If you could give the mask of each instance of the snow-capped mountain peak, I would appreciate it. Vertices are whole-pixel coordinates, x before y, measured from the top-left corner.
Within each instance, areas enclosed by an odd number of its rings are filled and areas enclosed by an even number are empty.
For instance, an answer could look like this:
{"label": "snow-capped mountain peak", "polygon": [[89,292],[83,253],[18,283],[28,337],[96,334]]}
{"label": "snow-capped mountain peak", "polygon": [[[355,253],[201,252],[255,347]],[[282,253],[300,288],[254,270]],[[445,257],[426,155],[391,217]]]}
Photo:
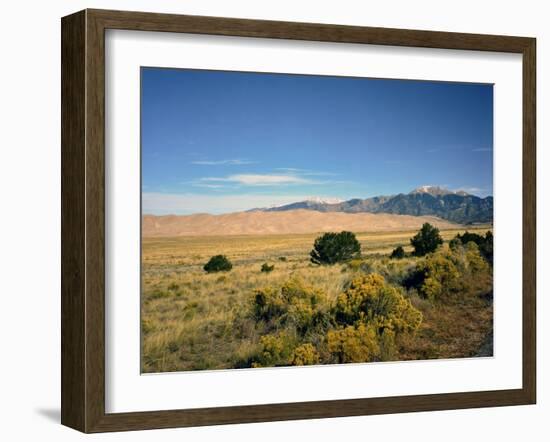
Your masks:
{"label": "snow-capped mountain peak", "polygon": [[455,192],[447,189],[440,186],[425,185],[417,188],[410,192],[410,194],[429,194],[433,196],[442,196],[452,194],[463,196],[469,195],[463,191],[459,191]]}
{"label": "snow-capped mountain peak", "polygon": [[306,198],[305,202],[308,202],[320,204],[336,204],[344,201],[345,200],[337,198],[331,197],[327,197],[325,198],[317,196],[311,196]]}

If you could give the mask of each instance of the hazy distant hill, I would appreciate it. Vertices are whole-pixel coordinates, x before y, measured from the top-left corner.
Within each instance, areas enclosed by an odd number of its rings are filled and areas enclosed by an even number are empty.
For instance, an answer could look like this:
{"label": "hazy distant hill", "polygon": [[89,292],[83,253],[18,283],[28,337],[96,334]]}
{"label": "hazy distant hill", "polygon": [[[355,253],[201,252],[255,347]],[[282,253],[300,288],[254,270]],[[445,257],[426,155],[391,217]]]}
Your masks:
{"label": "hazy distant hill", "polygon": [[179,216],[173,215],[164,216],[144,215],[142,225],[142,233],[144,237],[161,236],[199,236],[207,235],[272,234],[310,233],[347,230],[357,232],[414,230],[420,228],[425,221],[442,228],[454,228],[455,224],[434,217],[426,216],[419,217],[406,215],[338,212],[325,213],[315,210],[299,209],[282,211],[253,211],[232,213],[219,215],[199,214]]}
{"label": "hazy distant hill", "polygon": [[356,199],[335,203],[331,203],[320,201],[302,201],[282,206],[253,210],[268,212],[277,212],[300,209],[313,210],[321,212],[368,213],[383,213],[418,216],[431,215],[454,222],[465,224],[472,223],[485,223],[493,221],[493,197],[480,198],[462,191],[455,192],[436,186],[422,186],[407,194],[401,194],[390,196],[381,196],[365,199]]}

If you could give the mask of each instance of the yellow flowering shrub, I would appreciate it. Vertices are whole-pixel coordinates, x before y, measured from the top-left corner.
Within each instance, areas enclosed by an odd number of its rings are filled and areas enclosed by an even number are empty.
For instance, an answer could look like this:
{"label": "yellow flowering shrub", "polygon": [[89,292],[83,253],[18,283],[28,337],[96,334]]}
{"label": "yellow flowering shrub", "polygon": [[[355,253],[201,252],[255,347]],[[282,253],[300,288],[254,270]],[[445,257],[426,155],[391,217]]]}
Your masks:
{"label": "yellow flowering shrub", "polygon": [[492,287],[492,268],[488,261],[483,257],[477,244],[471,241],[463,246],[459,241],[455,241],[451,246],[442,248],[419,262],[415,271],[418,280],[412,285],[418,289],[419,293],[429,300],[433,301],[445,294],[474,292]]}
{"label": "yellow flowering shrub", "polygon": [[486,259],[484,259],[477,244],[473,242],[468,242],[465,247],[466,251],[466,258],[470,272],[474,274],[481,274],[479,273],[492,274],[491,268],[489,264]]}
{"label": "yellow flowering shrub", "polygon": [[292,278],[281,287],[281,297],[287,302],[292,302],[298,300],[303,300],[314,306],[326,301],[326,294],[320,290],[306,285],[299,278]]}
{"label": "yellow flowering shrub", "polygon": [[253,296],[252,306],[253,314],[256,320],[263,320],[267,321],[279,317],[285,313],[286,307],[284,299],[280,296],[280,292],[270,287],[265,288],[260,290],[256,290]]}
{"label": "yellow flowering shrub", "polygon": [[337,363],[360,362],[367,362],[375,360],[379,355],[380,349],[377,334],[374,327],[361,323],[357,327],[353,326],[348,326],[342,329],[330,330],[327,334],[327,341],[328,349],[335,358]]}
{"label": "yellow flowering shrub", "polygon": [[292,358],[292,365],[300,366],[307,365],[314,365],[320,362],[320,358],[319,354],[315,348],[311,343],[307,343],[299,346],[294,350]]}
{"label": "yellow flowering shrub", "polygon": [[253,315],[256,320],[263,320],[270,323],[277,328],[284,326],[294,327],[298,332],[303,333],[312,325],[317,315],[327,303],[326,298],[326,294],[320,290],[308,286],[298,279],[292,279],[287,282],[278,290],[269,287],[255,292],[252,303],[253,307]]}
{"label": "yellow flowering shrub", "polygon": [[418,264],[418,269],[424,276],[423,282],[419,288],[419,292],[427,298],[433,301],[443,294],[459,290],[462,286],[461,281],[463,274],[462,270],[464,265],[458,251],[452,251],[448,247],[428,256],[428,257]]}
{"label": "yellow flowering shrub", "polygon": [[409,300],[404,297],[400,289],[386,283],[383,277],[377,274],[371,274],[355,278],[347,289],[337,297],[335,308],[335,318],[338,323],[351,325],[360,322],[372,324],[378,328],[387,329],[397,332],[411,332],[417,329],[422,320],[421,312],[414,308]]}
{"label": "yellow flowering shrub", "polygon": [[260,339],[260,352],[257,354],[252,363],[252,367],[268,367],[280,365],[289,365],[289,361],[292,351],[293,343],[291,337],[284,333],[274,335],[272,334],[262,336]]}

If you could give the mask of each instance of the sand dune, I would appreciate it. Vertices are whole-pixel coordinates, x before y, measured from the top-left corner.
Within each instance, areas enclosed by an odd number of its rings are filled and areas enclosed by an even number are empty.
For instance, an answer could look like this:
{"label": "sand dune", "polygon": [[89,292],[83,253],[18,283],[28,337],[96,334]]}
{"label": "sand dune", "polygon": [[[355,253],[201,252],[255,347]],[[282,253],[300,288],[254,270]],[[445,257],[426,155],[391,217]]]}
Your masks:
{"label": "sand dune", "polygon": [[384,214],[331,212],[327,213],[301,209],[281,212],[242,212],[219,215],[199,214],[179,216],[173,215],[161,216],[143,215],[142,231],[143,237],[229,235],[236,235],[253,234],[257,235],[274,234],[310,233],[347,230],[357,232],[392,231],[415,229],[419,228],[424,222],[428,222],[440,228],[454,228],[456,224],[432,216],[419,216]]}

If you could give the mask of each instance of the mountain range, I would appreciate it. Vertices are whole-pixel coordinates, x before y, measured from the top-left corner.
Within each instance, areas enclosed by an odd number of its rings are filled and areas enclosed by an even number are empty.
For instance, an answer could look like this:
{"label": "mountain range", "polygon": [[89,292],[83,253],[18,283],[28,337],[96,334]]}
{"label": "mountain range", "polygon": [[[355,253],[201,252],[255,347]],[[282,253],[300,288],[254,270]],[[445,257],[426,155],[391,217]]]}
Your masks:
{"label": "mountain range", "polygon": [[422,186],[406,194],[401,193],[396,195],[386,196],[378,196],[365,199],[357,198],[338,202],[326,201],[319,198],[315,198],[275,207],[253,209],[250,211],[278,212],[302,209],[323,212],[368,213],[380,213],[419,216],[435,216],[453,222],[463,224],[488,223],[493,221],[493,196],[482,198],[463,191],[453,191],[437,186]]}

